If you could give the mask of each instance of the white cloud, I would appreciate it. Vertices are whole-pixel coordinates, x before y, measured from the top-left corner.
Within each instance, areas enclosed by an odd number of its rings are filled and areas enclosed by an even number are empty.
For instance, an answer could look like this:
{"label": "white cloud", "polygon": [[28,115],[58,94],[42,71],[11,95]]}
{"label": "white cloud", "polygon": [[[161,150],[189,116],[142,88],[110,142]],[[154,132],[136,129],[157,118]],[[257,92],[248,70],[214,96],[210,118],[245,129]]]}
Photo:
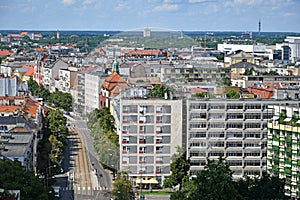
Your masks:
{"label": "white cloud", "polygon": [[171,11],[178,10],[179,6],[176,4],[162,4],[164,5],[156,6],[154,9],[154,11]]}
{"label": "white cloud", "polygon": [[[84,4],[91,4],[95,2],[95,0],[84,0],[83,3]],[[71,1],[72,1],[73,0],[71,0]]]}
{"label": "white cloud", "polygon": [[211,2],[213,1],[207,0],[188,0],[189,3],[202,3]]}
{"label": "white cloud", "polygon": [[75,0],[62,0],[62,3],[65,5],[71,5],[75,3]]}
{"label": "white cloud", "polygon": [[294,16],[297,14],[294,13],[287,12],[283,13],[284,18],[285,17]]}
{"label": "white cloud", "polygon": [[263,1],[264,0],[234,0],[233,3],[236,4],[244,4],[252,6],[253,5],[261,4]]}

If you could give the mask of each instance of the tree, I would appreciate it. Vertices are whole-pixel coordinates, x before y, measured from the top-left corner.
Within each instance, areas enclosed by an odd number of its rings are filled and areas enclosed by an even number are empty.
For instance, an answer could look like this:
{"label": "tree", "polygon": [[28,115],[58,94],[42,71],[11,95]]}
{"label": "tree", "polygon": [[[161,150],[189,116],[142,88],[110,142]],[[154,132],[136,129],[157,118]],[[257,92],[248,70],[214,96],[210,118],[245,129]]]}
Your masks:
{"label": "tree", "polygon": [[135,195],[134,194],[132,185],[130,180],[127,180],[126,175],[128,175],[124,172],[120,172],[117,177],[113,184],[113,187],[112,194],[115,198],[115,200],[133,200],[135,199]]}
{"label": "tree", "polygon": [[12,161],[7,159],[4,159],[0,160],[0,188],[2,188],[6,190],[20,190],[22,200],[23,199],[30,200],[34,200],[38,199],[43,200],[47,200],[48,196],[42,184],[37,176],[35,176],[33,172],[29,171],[25,171],[20,162],[18,161]]}
{"label": "tree", "polygon": [[213,160],[207,160],[207,164],[203,170],[198,172],[196,178],[192,179],[188,186],[189,190],[187,190],[186,195],[186,199],[191,200],[195,200],[200,199],[205,200],[218,199],[223,200],[221,199],[227,200],[242,199],[237,190],[235,189],[234,184],[232,177],[233,172],[229,168],[229,164],[225,163],[224,159],[220,157],[217,161]]}
{"label": "tree", "polygon": [[171,91],[170,90],[168,86],[166,85],[158,84],[160,85],[155,85],[151,91],[150,96],[151,94],[151,98],[152,97],[164,98],[165,96],[165,92],[168,96],[169,97]]}
{"label": "tree", "polygon": [[248,69],[250,68],[246,68],[244,74],[242,75],[251,76],[253,74],[254,68],[252,67],[253,68]]}
{"label": "tree", "polygon": [[246,177],[241,179],[236,182],[236,187],[237,189],[244,198],[246,200],[259,199],[263,200],[274,199],[288,199],[284,194],[284,189],[285,181],[277,176],[272,176],[265,172],[264,172],[262,176],[263,177],[253,177],[255,178]]}
{"label": "tree", "polygon": [[164,187],[166,188],[171,186],[173,187],[179,185],[179,191],[180,189],[181,191],[184,178],[188,177],[188,175],[190,167],[190,160],[188,159],[186,159],[186,154],[184,150],[182,148],[178,147],[177,148],[177,153],[172,156],[172,162],[170,166],[171,172],[172,172],[170,176],[166,181],[165,179]]}
{"label": "tree", "polygon": [[232,89],[225,92],[225,93],[227,96],[227,98],[232,99],[236,99],[240,98],[240,93],[237,91]]}
{"label": "tree", "polygon": [[226,76],[227,77],[223,77],[217,80],[217,84],[220,86],[231,86],[231,78]]}

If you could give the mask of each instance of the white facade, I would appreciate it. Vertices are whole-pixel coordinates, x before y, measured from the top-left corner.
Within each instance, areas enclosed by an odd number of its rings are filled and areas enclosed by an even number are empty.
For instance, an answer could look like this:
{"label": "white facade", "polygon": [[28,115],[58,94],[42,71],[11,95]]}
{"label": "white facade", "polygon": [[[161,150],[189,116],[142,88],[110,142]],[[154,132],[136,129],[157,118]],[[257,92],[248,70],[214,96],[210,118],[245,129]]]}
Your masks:
{"label": "white facade", "polygon": [[91,74],[87,73],[86,75],[85,73],[85,83],[84,87],[85,93],[85,112],[88,113],[92,111],[97,108],[100,108],[100,77],[95,74]]}
{"label": "white facade", "polygon": [[65,93],[69,93],[70,92],[71,80],[71,72],[68,70],[59,70],[59,77],[58,90]]}
{"label": "white facade", "polygon": [[239,100],[239,99],[187,99],[187,109],[187,155],[191,161],[191,175],[196,175],[197,171],[203,170],[207,162],[207,158],[212,159],[217,159],[221,156],[224,157],[233,172],[233,178],[237,179],[246,175],[251,176],[261,176],[262,172],[266,170],[267,142],[267,123],[273,116],[273,110],[267,107],[270,105],[278,105],[288,103],[298,105],[298,101],[283,101],[267,99],[266,100],[248,99]]}
{"label": "white facade", "polygon": [[249,53],[257,55],[261,55],[267,53],[267,51],[266,46],[261,44],[257,45],[248,45],[230,44],[224,43],[222,44],[218,44],[217,49],[217,50],[226,54],[230,54],[236,51],[241,50],[247,53]]}
{"label": "white facade", "polygon": [[291,51],[290,59],[292,63],[293,63],[297,62],[300,58],[300,37],[293,37],[289,36],[287,37],[286,37],[285,41],[289,47],[290,47]]}

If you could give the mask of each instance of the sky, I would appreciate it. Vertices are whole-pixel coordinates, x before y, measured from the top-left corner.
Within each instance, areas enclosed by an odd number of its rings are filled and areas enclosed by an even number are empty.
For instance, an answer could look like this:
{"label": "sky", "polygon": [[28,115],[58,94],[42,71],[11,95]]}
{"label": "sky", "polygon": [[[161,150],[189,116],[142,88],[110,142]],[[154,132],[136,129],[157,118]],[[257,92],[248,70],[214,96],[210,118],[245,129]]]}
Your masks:
{"label": "sky", "polygon": [[0,0],[0,30],[87,30],[96,31],[115,30],[120,31],[133,30],[147,28],[156,28],[169,30],[186,31],[247,31],[258,32],[258,21],[261,20],[261,32],[300,32],[300,0]]}

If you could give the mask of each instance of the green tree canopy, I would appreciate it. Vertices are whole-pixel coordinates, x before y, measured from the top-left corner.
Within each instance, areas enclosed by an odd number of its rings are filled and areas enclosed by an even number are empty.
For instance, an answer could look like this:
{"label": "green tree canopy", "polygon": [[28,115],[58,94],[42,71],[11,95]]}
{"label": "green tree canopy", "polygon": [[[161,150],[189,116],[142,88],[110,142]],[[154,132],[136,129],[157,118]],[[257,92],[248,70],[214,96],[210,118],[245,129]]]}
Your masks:
{"label": "green tree canopy", "polygon": [[228,98],[232,99],[236,99],[240,98],[240,93],[237,91],[232,89],[225,92],[225,93],[227,97]]}
{"label": "green tree canopy", "polygon": [[135,195],[134,194],[132,185],[130,180],[127,180],[126,176],[127,174],[123,172],[120,172],[117,177],[113,184],[113,187],[112,194],[115,198],[115,200],[133,200],[135,199]]}
{"label": "green tree canopy", "polygon": [[240,179],[236,182],[236,187],[245,200],[259,199],[261,200],[282,199],[288,199],[284,194],[284,186],[285,182],[284,179],[281,179],[277,176],[272,176],[265,172],[264,172],[262,176],[263,177],[255,177],[253,178],[247,177]]}
{"label": "green tree canopy", "polygon": [[1,160],[0,161],[0,188],[2,188],[6,190],[20,190],[21,195],[21,199],[32,200],[47,200],[48,196],[43,186],[38,177],[35,176],[33,172],[24,170],[19,161],[12,161],[7,159],[3,159]]}
{"label": "green tree canopy", "polygon": [[224,77],[223,77],[217,80],[218,87],[219,86],[231,86],[231,78],[226,76]]}
{"label": "green tree canopy", "polygon": [[182,188],[183,181],[188,175],[190,167],[190,160],[188,159],[186,159],[186,155],[185,151],[181,148],[177,147],[177,153],[172,156],[172,162],[170,166],[171,172],[172,172],[169,178],[165,180],[164,186],[165,188],[172,187],[179,185],[179,190],[183,189]]}
{"label": "green tree canopy", "polygon": [[160,85],[155,85],[151,91],[150,96],[151,94],[151,98],[152,97],[164,98],[165,96],[165,92],[168,96],[169,99],[169,97],[171,92],[169,87],[166,85],[158,84]]}
{"label": "green tree canopy", "polygon": [[218,161],[212,160],[208,160],[204,170],[198,172],[196,178],[192,179],[191,182],[187,184],[189,188],[186,192],[186,199],[191,200],[195,200],[199,199],[206,200],[216,199],[221,200],[232,200],[236,199],[237,200],[242,199],[237,190],[235,189],[233,180],[232,179],[232,172],[229,168],[229,164],[225,163],[224,159],[220,157]]}

